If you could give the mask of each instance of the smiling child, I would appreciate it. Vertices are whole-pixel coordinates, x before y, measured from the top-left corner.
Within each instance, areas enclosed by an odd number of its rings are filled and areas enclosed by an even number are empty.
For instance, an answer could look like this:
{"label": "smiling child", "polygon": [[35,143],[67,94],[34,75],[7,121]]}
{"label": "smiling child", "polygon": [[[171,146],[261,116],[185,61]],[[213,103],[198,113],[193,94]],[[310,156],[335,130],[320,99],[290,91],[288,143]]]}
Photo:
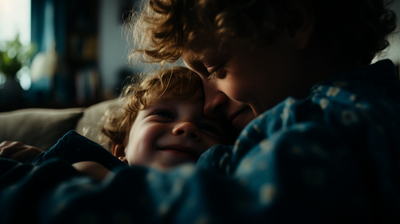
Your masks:
{"label": "smiling child", "polygon": [[[147,166],[161,170],[166,170],[185,163],[196,163],[202,153],[216,144],[231,144],[237,135],[226,120],[207,118],[203,115],[204,96],[201,79],[192,71],[183,67],[176,67],[168,69],[163,69],[151,74],[144,76],[138,84],[132,84],[125,87],[120,109],[109,113],[104,117],[103,133],[109,137],[109,142],[113,156],[107,152],[104,148],[73,131],[69,132],[47,151],[42,153],[32,160],[37,165],[54,158],[60,158],[69,162],[79,171],[84,174],[101,180],[114,168],[123,165],[115,157],[127,165]],[[41,153],[39,149],[16,142],[6,142],[1,145],[3,157],[17,159],[22,162],[27,162],[27,157]]]}
{"label": "smiling child", "polygon": [[164,169],[173,167],[186,162],[196,162],[202,153],[212,146],[221,143],[232,143],[236,135],[232,135],[229,130],[230,125],[226,121],[219,119],[206,118],[202,110],[204,103],[204,94],[202,88],[201,80],[195,73],[184,67],[178,67],[161,71],[149,76],[137,86],[129,86],[125,90],[124,105],[119,113],[108,119],[102,131],[113,141],[112,153],[122,161],[132,165],[144,165]]}

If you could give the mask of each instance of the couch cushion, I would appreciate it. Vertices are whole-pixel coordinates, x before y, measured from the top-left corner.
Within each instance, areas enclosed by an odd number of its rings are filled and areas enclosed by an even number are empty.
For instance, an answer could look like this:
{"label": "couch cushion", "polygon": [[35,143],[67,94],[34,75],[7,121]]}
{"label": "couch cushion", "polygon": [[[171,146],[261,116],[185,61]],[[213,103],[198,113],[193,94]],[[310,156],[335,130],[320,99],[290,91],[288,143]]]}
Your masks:
{"label": "couch cushion", "polygon": [[105,148],[110,151],[111,145],[108,144],[107,138],[101,131],[103,123],[103,117],[105,112],[113,110],[120,107],[118,98],[116,99],[110,100],[99,103],[89,107],[85,109],[83,117],[79,121],[77,125],[75,130],[80,134],[101,145]]}
{"label": "couch cushion", "polygon": [[70,109],[25,109],[0,113],[0,142],[7,140],[15,141],[19,141],[26,144],[36,146],[43,150],[46,150],[56,143],[58,139],[62,137],[68,131],[75,128],[78,121],[83,116],[83,108],[72,108]]}

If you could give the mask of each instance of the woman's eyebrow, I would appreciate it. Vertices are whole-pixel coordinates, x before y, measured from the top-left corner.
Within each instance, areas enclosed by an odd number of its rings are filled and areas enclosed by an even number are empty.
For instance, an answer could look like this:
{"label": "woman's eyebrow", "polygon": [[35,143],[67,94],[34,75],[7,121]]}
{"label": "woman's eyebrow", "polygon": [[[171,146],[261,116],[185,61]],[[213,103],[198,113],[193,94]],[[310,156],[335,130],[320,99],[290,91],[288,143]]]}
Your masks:
{"label": "woman's eyebrow", "polygon": [[207,76],[207,78],[209,74],[206,68],[200,58],[201,57],[196,57],[198,59],[193,59],[194,57],[190,56],[188,60],[186,61],[185,59],[185,64],[187,67],[195,72],[200,75]]}
{"label": "woman's eyebrow", "polygon": [[189,60],[193,62],[194,61],[201,61],[205,59],[205,56],[203,54],[193,53],[189,58]]}
{"label": "woman's eyebrow", "polygon": [[203,57],[198,54],[195,54],[193,53],[189,55],[186,59],[187,60],[183,60],[185,65],[187,65],[185,66],[191,69],[193,69],[193,66],[195,66],[202,62],[201,61]]}

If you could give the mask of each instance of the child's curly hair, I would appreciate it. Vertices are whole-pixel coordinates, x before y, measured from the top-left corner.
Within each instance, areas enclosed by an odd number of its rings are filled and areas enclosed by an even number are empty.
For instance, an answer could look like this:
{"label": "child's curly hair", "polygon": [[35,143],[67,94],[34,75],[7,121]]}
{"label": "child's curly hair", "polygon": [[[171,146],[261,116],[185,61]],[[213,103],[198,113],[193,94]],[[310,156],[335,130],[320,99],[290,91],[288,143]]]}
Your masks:
{"label": "child's curly hair", "polygon": [[186,98],[194,95],[197,91],[202,90],[202,85],[201,78],[195,73],[184,67],[173,67],[175,68],[163,69],[157,71],[152,74],[139,76],[139,80],[134,80],[129,84],[125,85],[124,89],[121,95],[121,107],[117,110],[111,110],[106,113],[103,118],[104,120],[102,131],[108,138],[107,146],[111,146],[114,143],[124,144],[127,139],[130,129],[134,122],[139,112],[167,93],[171,94],[177,97]]}
{"label": "child's curly hair", "polygon": [[[271,43],[279,32],[282,31],[281,0],[150,0],[146,0],[142,14],[132,14],[132,21],[127,23],[128,28],[134,32],[130,36],[135,44],[134,48],[139,49],[133,51],[130,55],[131,60],[137,59],[147,62],[175,62],[182,54],[184,47],[197,51],[212,39],[224,41],[228,40],[237,43],[249,44],[262,42],[266,44]],[[316,20],[315,29],[315,35],[325,42],[331,43],[332,50],[347,56],[360,59],[363,64],[370,64],[375,55],[386,48],[389,44],[385,37],[396,29],[396,17],[395,13],[387,9],[387,5],[393,1],[381,0],[309,0],[313,3]]]}

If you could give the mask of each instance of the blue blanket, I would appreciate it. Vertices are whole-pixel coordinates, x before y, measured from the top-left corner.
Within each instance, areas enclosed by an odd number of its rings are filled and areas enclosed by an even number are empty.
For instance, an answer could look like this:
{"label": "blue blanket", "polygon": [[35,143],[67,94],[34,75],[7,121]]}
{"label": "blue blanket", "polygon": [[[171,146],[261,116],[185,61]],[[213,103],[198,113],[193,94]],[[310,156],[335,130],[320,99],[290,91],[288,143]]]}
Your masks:
{"label": "blue blanket", "polygon": [[111,170],[121,166],[126,167],[127,165],[115,157],[98,143],[94,142],[79,134],[76,131],[72,130],[67,132],[63,137],[59,139],[57,143],[48,150],[38,155],[32,162],[35,165],[40,165],[45,162],[55,158],[61,159],[70,164],[72,164],[83,161],[92,161],[101,164],[108,169]]}
{"label": "blue blanket", "polygon": [[400,223],[400,83],[392,62],[385,60],[370,66],[357,69],[317,84],[310,91],[309,97],[300,100],[289,98],[252,121],[242,132],[234,146],[219,145],[211,148],[202,155],[196,165],[182,165],[168,172],[162,172],[149,168],[134,166],[116,166],[104,182],[81,176],[70,165],[71,161],[54,157],[37,164],[23,164],[4,159],[0,159],[0,223]]}

